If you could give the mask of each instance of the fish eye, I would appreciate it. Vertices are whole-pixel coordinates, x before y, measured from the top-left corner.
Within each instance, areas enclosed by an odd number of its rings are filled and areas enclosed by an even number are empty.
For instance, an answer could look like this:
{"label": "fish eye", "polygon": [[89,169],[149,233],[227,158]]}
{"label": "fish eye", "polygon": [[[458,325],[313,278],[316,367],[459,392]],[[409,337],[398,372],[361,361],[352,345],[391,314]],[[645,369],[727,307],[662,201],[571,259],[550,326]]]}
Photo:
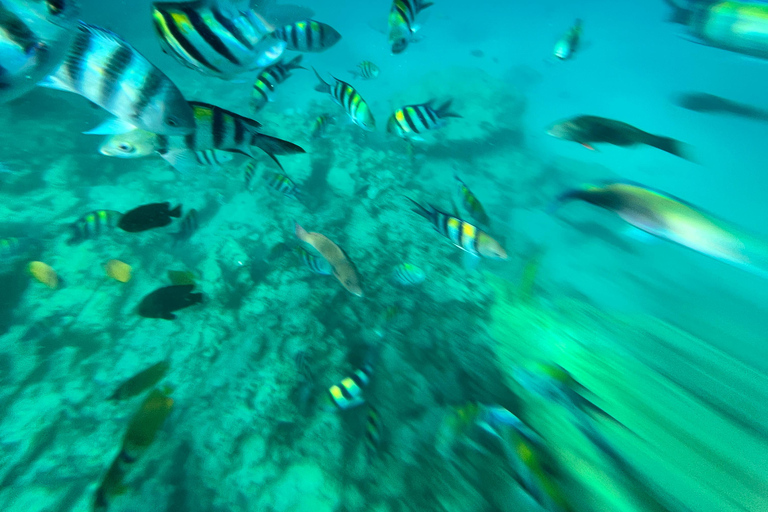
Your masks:
{"label": "fish eye", "polygon": [[65,6],[65,0],[47,0],[46,3],[48,10],[49,14],[57,16],[63,13]]}
{"label": "fish eye", "polygon": [[130,153],[134,152],[134,147],[130,144],[126,142],[125,142],[118,144],[118,149],[123,152],[126,153]]}
{"label": "fish eye", "polygon": [[171,127],[175,127],[179,126],[179,123],[176,117],[172,116],[171,116],[166,119],[166,124]]}

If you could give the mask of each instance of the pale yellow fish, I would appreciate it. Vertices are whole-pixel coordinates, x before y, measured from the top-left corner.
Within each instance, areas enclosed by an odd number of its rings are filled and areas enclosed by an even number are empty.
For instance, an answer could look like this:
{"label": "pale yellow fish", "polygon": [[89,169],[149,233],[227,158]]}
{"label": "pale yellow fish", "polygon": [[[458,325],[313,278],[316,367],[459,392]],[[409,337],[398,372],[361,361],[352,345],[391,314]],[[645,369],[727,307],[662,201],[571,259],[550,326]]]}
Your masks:
{"label": "pale yellow fish", "polygon": [[132,267],[124,262],[113,259],[107,262],[105,269],[107,276],[112,278],[122,283],[127,283],[132,277]]}
{"label": "pale yellow fish", "polygon": [[51,266],[39,261],[34,261],[28,264],[28,270],[32,277],[52,289],[55,289],[59,287],[60,282],[57,274]]}

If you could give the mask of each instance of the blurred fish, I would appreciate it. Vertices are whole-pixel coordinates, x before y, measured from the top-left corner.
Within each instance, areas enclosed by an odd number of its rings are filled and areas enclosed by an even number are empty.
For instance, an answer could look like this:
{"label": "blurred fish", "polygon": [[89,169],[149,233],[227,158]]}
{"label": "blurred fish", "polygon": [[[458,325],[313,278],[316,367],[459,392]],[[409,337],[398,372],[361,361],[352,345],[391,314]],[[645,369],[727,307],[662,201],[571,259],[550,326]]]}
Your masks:
{"label": "blurred fish", "polygon": [[242,74],[269,66],[279,59],[287,45],[273,35],[274,29],[258,14],[250,9],[239,11],[234,1],[222,0],[194,0],[183,2],[157,2],[152,4],[152,16],[155,29],[164,51],[178,60],[181,64],[205,74],[227,80],[235,79]]}
{"label": "blurred fish", "polygon": [[310,139],[313,140],[320,138],[324,136],[328,126],[334,122],[333,117],[325,113],[318,116],[315,120],[312,126],[310,133]]}
{"label": "blurred fish", "polygon": [[359,77],[365,80],[374,79],[378,77],[380,72],[379,68],[373,63],[369,61],[365,60],[357,64],[357,69],[349,70],[354,79]]}
{"label": "blurred fish", "polygon": [[98,237],[101,234],[117,226],[122,217],[122,213],[112,210],[96,210],[86,214],[76,221],[70,226],[71,236],[67,243],[69,246],[80,242]]}
{"label": "blurred fish", "polygon": [[0,238],[0,272],[5,272],[11,270],[14,265],[21,262],[22,259],[28,257],[38,243],[30,237],[8,237],[6,238]]}
{"label": "blurred fish", "polygon": [[758,108],[744,103],[740,103],[707,93],[685,93],[678,96],[675,101],[677,105],[696,112],[718,114],[716,113],[731,114],[740,117],[768,121],[768,110]]}
{"label": "blurred fish", "polygon": [[196,161],[198,165],[207,166],[216,169],[220,168],[223,165],[233,160],[233,156],[232,153],[222,150],[217,150],[208,149],[204,150],[199,150],[194,152]]}
{"label": "blurred fish", "polygon": [[474,256],[479,256],[485,258],[507,260],[507,254],[503,247],[495,240],[483,231],[461,219],[440,210],[429,204],[425,207],[413,200],[408,198],[416,207],[413,211],[431,222],[437,231],[448,239],[455,246]]}
{"label": "blurred fish", "polygon": [[109,398],[109,400],[123,400],[130,398],[139,394],[158,383],[165,375],[170,367],[168,361],[161,361],[138,373],[121,384]]}
{"label": "blurred fish", "polygon": [[320,256],[311,253],[306,249],[300,246],[299,245],[296,249],[297,254],[301,262],[305,264],[312,272],[322,275],[332,275],[333,270],[329,262]]}
{"label": "blurred fish", "polygon": [[38,261],[29,262],[28,271],[32,277],[52,289],[57,289],[63,284],[54,269],[45,263]]}
{"label": "blurred fish", "polygon": [[562,38],[555,44],[553,55],[560,60],[567,60],[573,57],[579,48],[579,44],[583,25],[581,19],[577,19],[574,24]]}
{"label": "blurred fish", "polygon": [[251,190],[250,186],[256,170],[256,162],[251,160],[252,161],[248,161],[244,167],[244,178],[245,190]]}
{"label": "blurred fish", "polygon": [[568,191],[560,195],[550,210],[572,200],[581,200],[613,212],[629,224],[656,237],[676,243],[698,252],[764,277],[768,277],[768,248],[764,241],[676,197],[629,182],[607,183],[597,185],[586,185],[581,188]]}
{"label": "blurred fish", "polygon": [[426,279],[426,275],[422,269],[414,265],[407,263],[403,263],[397,266],[396,266],[393,272],[393,280],[397,283],[404,286],[408,286],[421,284]]}
{"label": "blurred fish", "polygon": [[340,410],[344,410],[356,407],[366,402],[363,395],[364,390],[369,384],[373,374],[372,360],[371,351],[361,367],[354,371],[350,376],[346,377],[336,384],[332,385],[328,390],[328,394],[333,405]]}
{"label": "blurred fish", "polygon": [[175,243],[189,240],[192,237],[199,227],[198,215],[197,210],[191,209],[184,217],[181,222],[179,231],[172,234]]}
{"label": "blurred fish", "polygon": [[265,179],[268,187],[284,195],[289,198],[298,200],[301,195],[300,189],[296,185],[287,175],[279,173],[269,173]]}
{"label": "blurred fish", "polygon": [[171,411],[174,401],[162,391],[155,389],[146,397],[139,410],[132,419],[123,440],[122,448],[119,458],[128,463],[135,462],[146,450],[153,441]]}
{"label": "blurred fish", "polygon": [[291,250],[290,246],[286,242],[281,242],[274,245],[269,251],[265,258],[265,262],[272,263],[276,261],[286,254]]}
{"label": "blurred fish", "polygon": [[326,24],[312,20],[303,20],[290,24],[286,25],[275,30],[274,35],[287,43],[286,49],[293,51],[306,52],[322,52],[335,45],[341,38],[341,34],[332,27]]}
{"label": "blurred fish", "polygon": [[193,283],[187,285],[175,285],[163,287],[156,290],[144,297],[138,307],[138,315],[148,318],[156,318],[169,320],[173,320],[177,317],[172,312],[203,302],[203,293],[191,293],[195,286]]}
{"label": "blurred fish", "polygon": [[105,512],[114,497],[124,494],[128,491],[128,487],[124,483],[127,463],[123,462],[119,455],[113,461],[103,479],[95,494],[93,505],[93,512]]}
{"label": "blurred fish", "polygon": [[113,259],[108,261],[104,268],[107,276],[116,280],[122,283],[127,283],[132,278],[132,269],[130,265],[118,260]]}
{"label": "blurred fish", "polygon": [[395,318],[400,315],[401,311],[399,307],[395,305],[390,305],[379,315],[379,319],[374,329],[374,333],[380,337],[383,337],[386,332]]}
{"label": "blurred fish", "polygon": [[459,192],[463,205],[466,210],[472,217],[475,220],[482,225],[487,227],[490,226],[490,220],[481,203],[464,182],[456,175],[453,175],[459,186]]}
{"label": "blurred fish", "polygon": [[195,276],[193,272],[187,271],[169,270],[167,273],[170,282],[174,285],[195,285]]}
{"label": "blurred fish", "polygon": [[593,143],[606,143],[623,147],[628,147],[643,144],[652,146],[674,155],[692,161],[689,145],[672,138],[650,134],[626,123],[610,119],[594,116],[578,116],[571,119],[557,123],[548,129],[548,134],[557,138],[576,142],[588,149],[594,150]]}
{"label": "blurred fish", "polygon": [[321,84],[315,86],[315,90],[330,94],[335,103],[343,107],[347,114],[354,123],[367,131],[373,131],[375,128],[375,120],[367,104],[356,90],[349,84],[335,78],[333,85],[327,83],[322,79],[317,71],[312,68]]}
{"label": "blurred fish", "polygon": [[411,42],[415,42],[415,35],[420,27],[416,23],[416,18],[420,12],[434,4],[433,2],[426,2],[422,0],[394,0],[390,12],[388,20],[389,28],[389,42],[393,54],[398,54],[403,52]]}
{"label": "blurred fish", "polygon": [[295,358],[296,367],[299,375],[298,398],[298,403],[300,412],[307,413],[315,390],[315,381],[310,366],[307,361],[306,351],[299,351]]}
{"label": "blurred fish", "polygon": [[116,226],[127,232],[140,232],[156,228],[164,227],[172,223],[172,218],[180,218],[182,214],[182,205],[178,205],[171,210],[169,202],[155,203],[140,206],[122,215]]}
{"label": "blurred fish", "polygon": [[365,441],[365,446],[366,458],[369,464],[376,458],[379,448],[381,444],[383,427],[380,416],[376,408],[369,404],[367,418],[366,418]]}
{"label": "blurred fish", "polygon": [[292,143],[260,133],[261,124],[256,121],[212,105],[196,102],[190,102],[197,128],[190,137],[167,137],[144,131],[135,131],[109,137],[102,142],[99,150],[103,155],[124,158],[137,158],[157,153],[176,169],[182,172],[189,172],[197,168],[198,161],[195,151],[220,150],[238,153],[254,158],[251,147],[256,146],[267,154],[282,169],[275,155],[304,153],[303,149]]}
{"label": "blurred fish", "polygon": [[194,132],[195,122],[192,111],[180,91],[164,73],[154,66],[128,43],[115,34],[104,29],[80,22],[75,38],[65,59],[55,72],[39,84],[43,86],[77,93],[116,116],[88,133],[99,134],[123,133],[138,128],[165,135],[184,135]]}
{"label": "blurred fish", "polygon": [[78,9],[77,2],[73,0],[1,0],[0,5],[0,103],[4,103],[20,96],[32,89],[37,83],[51,73],[64,57],[74,34],[74,30]]}
{"label": "blurred fish", "polygon": [[427,131],[438,129],[446,125],[446,118],[458,118],[462,116],[450,111],[452,100],[447,101],[438,107],[433,107],[434,99],[422,104],[405,106],[395,111],[388,120],[387,125],[387,132],[393,134],[397,135],[405,139],[422,141],[424,139],[419,135]]}
{"label": "blurred fish", "polygon": [[255,112],[261,109],[270,101],[272,101],[272,96],[277,86],[282,83],[290,77],[294,69],[306,69],[301,66],[302,54],[287,62],[278,61],[261,71],[253,85],[251,100],[251,109]]}
{"label": "blurred fish", "polygon": [[295,221],[295,232],[298,239],[314,248],[331,266],[333,270],[333,274],[344,287],[347,291],[359,297],[363,297],[363,291],[360,284],[360,279],[355,266],[342,249],[329,239],[321,234],[313,232],[308,232],[297,223]]}

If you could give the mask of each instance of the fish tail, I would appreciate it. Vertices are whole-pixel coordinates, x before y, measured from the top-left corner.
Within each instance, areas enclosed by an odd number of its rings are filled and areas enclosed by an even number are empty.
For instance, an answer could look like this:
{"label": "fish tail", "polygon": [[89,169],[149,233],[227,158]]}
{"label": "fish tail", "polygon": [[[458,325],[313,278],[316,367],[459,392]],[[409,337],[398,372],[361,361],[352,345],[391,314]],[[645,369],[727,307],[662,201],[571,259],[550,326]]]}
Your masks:
{"label": "fish tail", "polygon": [[449,99],[441,105],[435,109],[435,111],[439,118],[461,118],[462,116],[451,111],[450,110],[451,105],[453,100]]}
{"label": "fish tail", "polygon": [[169,211],[169,216],[177,218],[180,218],[182,215],[182,205],[180,204],[173,209]]}
{"label": "fish tail", "polygon": [[678,140],[669,137],[650,135],[646,143],[661,150],[682,158],[693,162],[689,145]]}
{"label": "fish tail", "polygon": [[286,63],[285,65],[285,69],[289,70],[296,69],[307,69],[300,65],[303,57],[303,55],[299,55],[294,58]]}
{"label": "fish tail", "polygon": [[432,221],[433,217],[431,209],[426,208],[419,203],[409,197],[405,197],[414,204],[416,208],[413,208],[412,211],[427,219],[428,220]]}
{"label": "fish tail", "polygon": [[674,23],[678,23],[687,25],[691,20],[692,14],[693,14],[691,9],[681,6],[678,2],[681,0],[664,0],[673,10],[668,20],[670,22]]}
{"label": "fish tail", "polygon": [[251,145],[257,147],[267,154],[277,165],[282,170],[284,169],[275,155],[281,155],[305,153],[305,150],[299,146],[290,142],[274,137],[259,133],[254,133],[251,141]]}
{"label": "fish tail", "polygon": [[298,239],[304,241],[305,237],[309,234],[308,233],[295,219],[294,221],[295,229],[295,233]]}
{"label": "fish tail", "polygon": [[418,13],[431,6],[434,5],[434,2],[424,2],[420,0],[417,0],[416,3],[415,9],[416,13]]}
{"label": "fish tail", "polygon": [[585,196],[586,192],[585,190],[579,188],[575,188],[559,194],[548,206],[546,210],[547,214],[552,215],[556,213],[560,206],[567,202],[574,200],[586,200]]}
{"label": "fish tail", "polygon": [[330,84],[329,84],[322,79],[317,70],[313,67],[312,68],[312,69],[320,82],[321,83],[315,86],[315,90],[319,92],[330,93],[331,89]]}

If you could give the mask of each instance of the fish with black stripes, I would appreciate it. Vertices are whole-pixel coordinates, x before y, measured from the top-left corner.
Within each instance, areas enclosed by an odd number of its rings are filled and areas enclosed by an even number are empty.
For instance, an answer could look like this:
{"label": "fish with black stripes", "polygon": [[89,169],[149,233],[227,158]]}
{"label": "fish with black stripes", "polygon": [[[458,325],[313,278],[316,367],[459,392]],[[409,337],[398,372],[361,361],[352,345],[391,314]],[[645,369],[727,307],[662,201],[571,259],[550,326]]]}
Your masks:
{"label": "fish with black stripes", "polygon": [[485,232],[473,225],[455,216],[442,211],[429,204],[425,207],[412,199],[408,198],[416,207],[412,211],[429,220],[438,233],[444,236],[455,246],[465,251],[472,256],[493,259],[506,260],[508,256],[504,248],[498,242]]}
{"label": "fish with black stripes", "polygon": [[378,411],[376,408],[369,404],[366,422],[364,443],[367,463],[371,464],[378,454],[382,439],[383,425]]}
{"label": "fish with black stripes", "polygon": [[446,125],[446,118],[459,118],[462,116],[450,111],[452,100],[449,100],[437,107],[433,106],[434,100],[430,100],[426,104],[408,105],[398,109],[389,117],[387,124],[387,132],[398,136],[404,139],[420,141],[424,140],[422,134],[429,131],[438,129]]}
{"label": "fish with black stripes", "polygon": [[95,210],[84,215],[70,225],[71,236],[67,243],[69,245],[73,245],[80,242],[98,237],[101,234],[111,230],[117,226],[123,215],[121,212],[110,210]]}
{"label": "fish with black stripes", "polygon": [[187,241],[195,234],[199,227],[198,213],[196,209],[190,209],[181,221],[179,231],[172,234],[175,243]]}
{"label": "fish with black stripes", "polygon": [[277,28],[274,32],[274,36],[282,40],[287,44],[286,49],[293,51],[306,52],[322,52],[333,46],[341,40],[341,34],[332,27],[326,24],[313,20],[302,20]]}
{"label": "fish with black stripes", "polygon": [[394,282],[404,286],[411,286],[421,284],[426,278],[426,274],[421,268],[409,263],[402,263],[395,267],[392,278]]}
{"label": "fish with black stripes", "polygon": [[290,77],[294,69],[306,69],[301,66],[302,54],[287,62],[278,61],[263,70],[258,76],[253,85],[251,100],[251,109],[255,112],[264,107],[268,102],[272,101],[272,96],[277,86]]}
{"label": "fish with black stripes", "polygon": [[314,140],[323,137],[329,125],[333,124],[334,118],[329,114],[325,113],[318,116],[313,123],[309,136],[310,140]]}
{"label": "fish with black stripes", "polygon": [[365,60],[358,64],[357,68],[349,71],[352,74],[353,78],[360,78],[364,80],[374,79],[379,76],[380,71],[377,65],[369,61]]}
{"label": "fish with black stripes", "polygon": [[258,13],[246,7],[241,11],[234,2],[224,0],[195,0],[184,2],[157,2],[152,4],[152,16],[155,30],[164,51],[186,66],[207,75],[226,80],[232,80],[243,74],[269,66],[279,60],[287,44],[273,35],[274,29]]}
{"label": "fish with black stripes", "polygon": [[373,360],[375,355],[374,348],[370,347],[362,365],[351,374],[328,388],[327,395],[330,400],[330,409],[341,410],[346,410],[356,407],[365,403],[364,391],[369,385],[373,375]]}
{"label": "fish with black stripes", "polygon": [[334,102],[343,107],[345,112],[349,116],[353,123],[367,131],[371,131],[375,130],[375,120],[369,107],[360,94],[349,84],[343,81],[333,78],[333,83],[330,84],[324,81],[315,68],[312,68],[320,82],[315,88],[316,91],[322,92],[330,94]]}
{"label": "fish with black stripes", "polygon": [[77,93],[115,116],[98,127],[85,133],[98,134],[123,133],[138,128],[165,135],[185,135],[195,131],[195,121],[192,110],[175,84],[159,69],[153,65],[126,41],[119,36],[102,28],[80,22],[75,37],[65,58],[56,71],[38,85],[46,87]]}
{"label": "fish with black stripes", "polygon": [[1,0],[0,5],[0,103],[4,103],[20,96],[32,89],[37,83],[51,73],[64,57],[73,37],[78,9],[77,2],[73,0]]}
{"label": "fish with black stripes", "polygon": [[481,203],[465,183],[455,174],[453,178],[457,181],[460,196],[464,207],[477,222],[486,227],[490,225],[490,219]]}
{"label": "fish with black stripes", "polygon": [[168,137],[144,131],[136,131],[112,136],[103,141],[98,151],[104,155],[123,158],[136,158],[157,153],[176,169],[182,172],[190,172],[199,166],[197,151],[216,150],[243,154],[253,159],[252,146],[258,147],[282,168],[275,155],[297,154],[306,152],[302,148],[290,142],[261,133],[261,124],[254,120],[210,104],[189,101],[197,127],[194,133],[184,137]]}
{"label": "fish with black stripes", "polygon": [[295,250],[298,257],[301,262],[314,273],[321,275],[332,275],[333,270],[329,262],[320,256],[313,254],[305,248],[301,246],[296,246]]}
{"label": "fish with black stripes", "polygon": [[257,165],[255,161],[251,160],[246,163],[244,167],[244,178],[245,190],[251,190],[250,186],[256,171],[256,167]]}
{"label": "fish with black stripes", "polygon": [[389,42],[393,54],[398,54],[404,52],[408,45],[416,40],[415,36],[420,27],[416,22],[416,18],[421,11],[433,5],[433,2],[425,2],[421,0],[394,0],[390,12],[388,20],[389,30]]}
{"label": "fish with black stripes", "polygon": [[298,200],[300,198],[301,192],[298,186],[287,175],[280,173],[271,173],[267,175],[266,180],[267,186],[273,190],[282,194],[289,198]]}

